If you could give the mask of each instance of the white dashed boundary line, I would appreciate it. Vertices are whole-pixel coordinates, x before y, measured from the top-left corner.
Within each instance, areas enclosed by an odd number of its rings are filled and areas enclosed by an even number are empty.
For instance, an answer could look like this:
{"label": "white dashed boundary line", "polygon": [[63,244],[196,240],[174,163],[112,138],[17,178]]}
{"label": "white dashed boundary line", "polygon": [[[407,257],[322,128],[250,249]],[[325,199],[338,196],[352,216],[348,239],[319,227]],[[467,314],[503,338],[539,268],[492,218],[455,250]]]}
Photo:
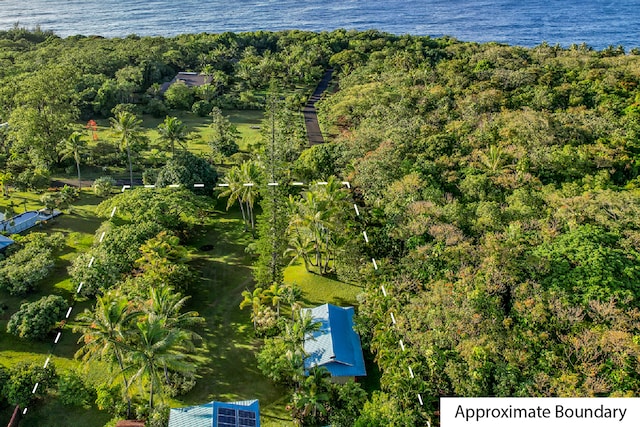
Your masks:
{"label": "white dashed boundary line", "polygon": [[[47,368],[54,350],[63,332],[59,331],[56,336],[53,347],[44,363],[43,368]],[[357,217],[361,217],[359,207],[354,202],[353,206]],[[365,229],[362,233],[365,243],[369,245],[369,238]],[[293,186],[304,186],[305,182],[294,181],[289,184]],[[371,258],[374,270],[378,270],[378,264],[375,258]],[[403,353],[405,351],[405,346],[403,340],[399,339],[399,345]],[[218,183],[215,187],[221,188],[225,187],[229,187],[229,183]],[[68,308],[65,318],[68,319],[73,309],[73,305]],[[313,184],[318,185],[328,185],[327,180],[314,183],[309,183],[309,185]],[[201,183],[197,183],[192,185],[195,188],[205,188],[205,184]],[[410,365],[407,367],[411,378],[416,378]],[[79,294],[83,286],[84,282],[80,282],[75,293]],[[343,181],[340,183],[350,189],[352,188],[349,181]],[[256,184],[254,182],[243,183],[243,187],[252,187]],[[422,397],[419,392],[417,396],[420,406],[424,405]],[[390,314],[392,324],[396,326],[396,320],[392,311]],[[106,232],[102,232],[98,243],[103,243]],[[132,185],[123,185],[122,192],[124,192],[128,189],[132,189]],[[381,288],[384,298],[388,296],[385,288],[381,284]],[[170,184],[168,188],[181,188],[180,184]],[[266,186],[276,186],[281,185],[277,182],[269,182]],[[91,268],[96,257],[92,257],[89,262],[88,267]],[[32,394],[36,393],[39,383],[35,383]],[[117,208],[115,206],[110,215],[110,219],[114,216]],[[143,188],[158,188],[154,185],[144,185]],[[23,410],[23,415],[26,415],[28,409],[26,406]]]}
{"label": "white dashed boundary line", "polygon": [[[363,230],[362,234],[365,242],[365,244],[369,244],[369,238],[366,230]],[[358,206],[354,202],[353,206],[357,217],[360,217],[360,212]],[[392,323],[394,326],[397,324],[396,319],[393,312],[390,312],[390,316]],[[374,270],[378,270],[378,264],[375,258],[371,258]],[[399,340],[399,345],[402,351],[405,352],[405,345],[402,339]],[[417,396],[420,406],[424,405],[422,397],[420,393],[417,393]],[[412,366],[408,366],[408,370],[411,378],[414,379],[415,377],[414,373],[411,367]],[[388,295],[384,285],[381,285],[381,291],[386,298]],[[350,182],[345,181],[341,183],[347,186],[347,188],[351,189]],[[430,423],[428,422],[428,423],[430,427]]]}
{"label": "white dashed boundary line", "polygon": [[[46,369],[49,364],[57,346],[62,336],[62,328],[58,330],[48,355],[43,365],[43,369]],[[72,304],[68,308],[65,315],[64,322],[65,322],[69,319],[74,307],[75,307],[76,301],[74,300]],[[80,282],[77,288],[74,296],[77,296],[80,292],[85,282]],[[39,382],[36,382],[32,390],[32,394],[36,393],[39,386]],[[99,239],[99,243],[102,243],[107,233],[103,231]],[[92,256],[88,264],[88,268],[92,267],[95,260],[95,257]],[[22,416],[26,415],[28,411],[28,407],[24,407],[22,412]],[[112,218],[115,214],[117,208],[114,207],[109,217]],[[126,185],[122,187],[124,191],[131,186]]]}

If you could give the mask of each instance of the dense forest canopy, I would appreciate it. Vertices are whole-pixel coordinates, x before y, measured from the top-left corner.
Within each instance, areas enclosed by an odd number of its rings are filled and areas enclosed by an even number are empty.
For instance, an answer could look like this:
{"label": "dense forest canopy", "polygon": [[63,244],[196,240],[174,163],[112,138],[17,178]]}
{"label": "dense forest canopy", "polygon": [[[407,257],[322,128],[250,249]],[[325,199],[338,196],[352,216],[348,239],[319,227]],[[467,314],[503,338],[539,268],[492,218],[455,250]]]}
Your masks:
{"label": "dense forest canopy", "polygon": [[[264,108],[266,92],[274,81],[282,91],[315,84],[327,67],[334,67],[340,89],[318,103],[328,143],[307,149],[288,165],[294,176],[310,180],[336,175],[350,181],[362,214],[359,224],[340,225],[340,233],[353,234],[366,228],[370,240],[362,255],[349,260],[365,288],[360,300],[358,326],[365,346],[371,350],[381,371],[380,387],[363,407],[357,425],[420,425],[435,421],[439,396],[631,396],[640,393],[640,189],[640,56],[614,47],[597,52],[583,45],[565,49],[543,43],[533,48],[356,31],[313,33],[297,31],[185,35],[171,38],[129,36],[120,40],[78,36],[63,39],[49,33],[16,29],[0,33],[0,121],[10,125],[0,130],[0,168],[13,176],[15,185],[37,187],[37,177],[71,164],[60,143],[89,118],[105,118],[127,109],[154,114],[172,108]],[[210,92],[160,94],[159,87],[180,71],[195,71],[211,77]],[[98,143],[86,159],[98,166],[107,159]],[[357,260],[377,258],[379,270]],[[298,93],[290,102],[296,106],[303,100]],[[125,164],[123,155],[112,160]]]}

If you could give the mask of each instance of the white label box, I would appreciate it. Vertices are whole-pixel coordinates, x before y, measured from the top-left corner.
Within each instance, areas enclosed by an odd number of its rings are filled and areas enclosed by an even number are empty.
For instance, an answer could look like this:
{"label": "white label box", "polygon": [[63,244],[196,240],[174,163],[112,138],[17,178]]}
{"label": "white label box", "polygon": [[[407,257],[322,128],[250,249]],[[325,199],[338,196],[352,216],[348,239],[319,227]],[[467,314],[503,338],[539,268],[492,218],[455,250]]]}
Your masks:
{"label": "white label box", "polygon": [[443,397],[440,401],[440,427],[578,427],[615,427],[640,426],[640,398],[508,398],[486,397],[477,398]]}

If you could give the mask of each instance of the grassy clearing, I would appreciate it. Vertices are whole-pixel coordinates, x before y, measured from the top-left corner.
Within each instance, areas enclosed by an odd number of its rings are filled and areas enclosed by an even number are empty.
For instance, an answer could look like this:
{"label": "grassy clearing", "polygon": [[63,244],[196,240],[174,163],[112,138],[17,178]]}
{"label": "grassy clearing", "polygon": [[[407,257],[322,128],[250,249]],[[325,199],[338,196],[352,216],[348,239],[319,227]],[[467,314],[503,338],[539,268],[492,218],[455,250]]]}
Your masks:
{"label": "grassy clearing", "polygon": [[[202,332],[204,340],[202,354],[208,361],[198,371],[200,377],[196,386],[190,393],[175,402],[180,405],[193,405],[215,400],[232,400],[259,399],[263,426],[292,425],[285,408],[288,401],[285,390],[275,386],[258,371],[255,356],[262,341],[254,337],[249,311],[240,311],[241,291],[252,286],[251,257],[245,253],[246,244],[250,242],[252,235],[243,232],[242,220],[238,211],[224,212],[216,211],[212,222],[202,229],[201,235],[191,242],[192,266],[202,273],[201,281],[191,292],[190,309],[197,310],[206,320],[206,326]],[[213,245],[213,250],[206,252],[199,250],[202,245]]]}
{"label": "grassy clearing", "polygon": [[312,273],[307,272],[303,264],[299,263],[288,267],[284,273],[285,283],[294,283],[301,287],[303,292],[302,301],[306,307],[311,307],[327,303],[342,306],[357,306],[357,295],[365,290],[363,287],[354,284],[343,282],[327,277]]}

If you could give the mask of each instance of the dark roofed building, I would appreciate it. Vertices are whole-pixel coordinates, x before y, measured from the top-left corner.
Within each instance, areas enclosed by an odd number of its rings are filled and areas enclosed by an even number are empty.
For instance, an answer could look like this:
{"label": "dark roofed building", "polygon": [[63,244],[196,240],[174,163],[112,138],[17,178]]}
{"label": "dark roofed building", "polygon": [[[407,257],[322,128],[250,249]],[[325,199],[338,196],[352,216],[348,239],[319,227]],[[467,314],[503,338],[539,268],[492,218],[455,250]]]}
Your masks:
{"label": "dark roofed building", "polygon": [[330,304],[325,304],[314,308],[302,310],[310,313],[313,321],[320,323],[320,328],[305,337],[304,349],[307,354],[304,363],[305,373],[308,374],[309,369],[315,366],[323,366],[330,372],[333,382],[343,382],[351,378],[366,375],[364,360],[359,336],[353,328],[354,307],[340,307]]}
{"label": "dark roofed building", "polygon": [[211,77],[206,75],[195,72],[180,72],[169,82],[164,83],[161,87],[161,93],[163,93],[173,84],[177,82],[181,82],[185,83],[189,87],[202,86],[211,82]]}

